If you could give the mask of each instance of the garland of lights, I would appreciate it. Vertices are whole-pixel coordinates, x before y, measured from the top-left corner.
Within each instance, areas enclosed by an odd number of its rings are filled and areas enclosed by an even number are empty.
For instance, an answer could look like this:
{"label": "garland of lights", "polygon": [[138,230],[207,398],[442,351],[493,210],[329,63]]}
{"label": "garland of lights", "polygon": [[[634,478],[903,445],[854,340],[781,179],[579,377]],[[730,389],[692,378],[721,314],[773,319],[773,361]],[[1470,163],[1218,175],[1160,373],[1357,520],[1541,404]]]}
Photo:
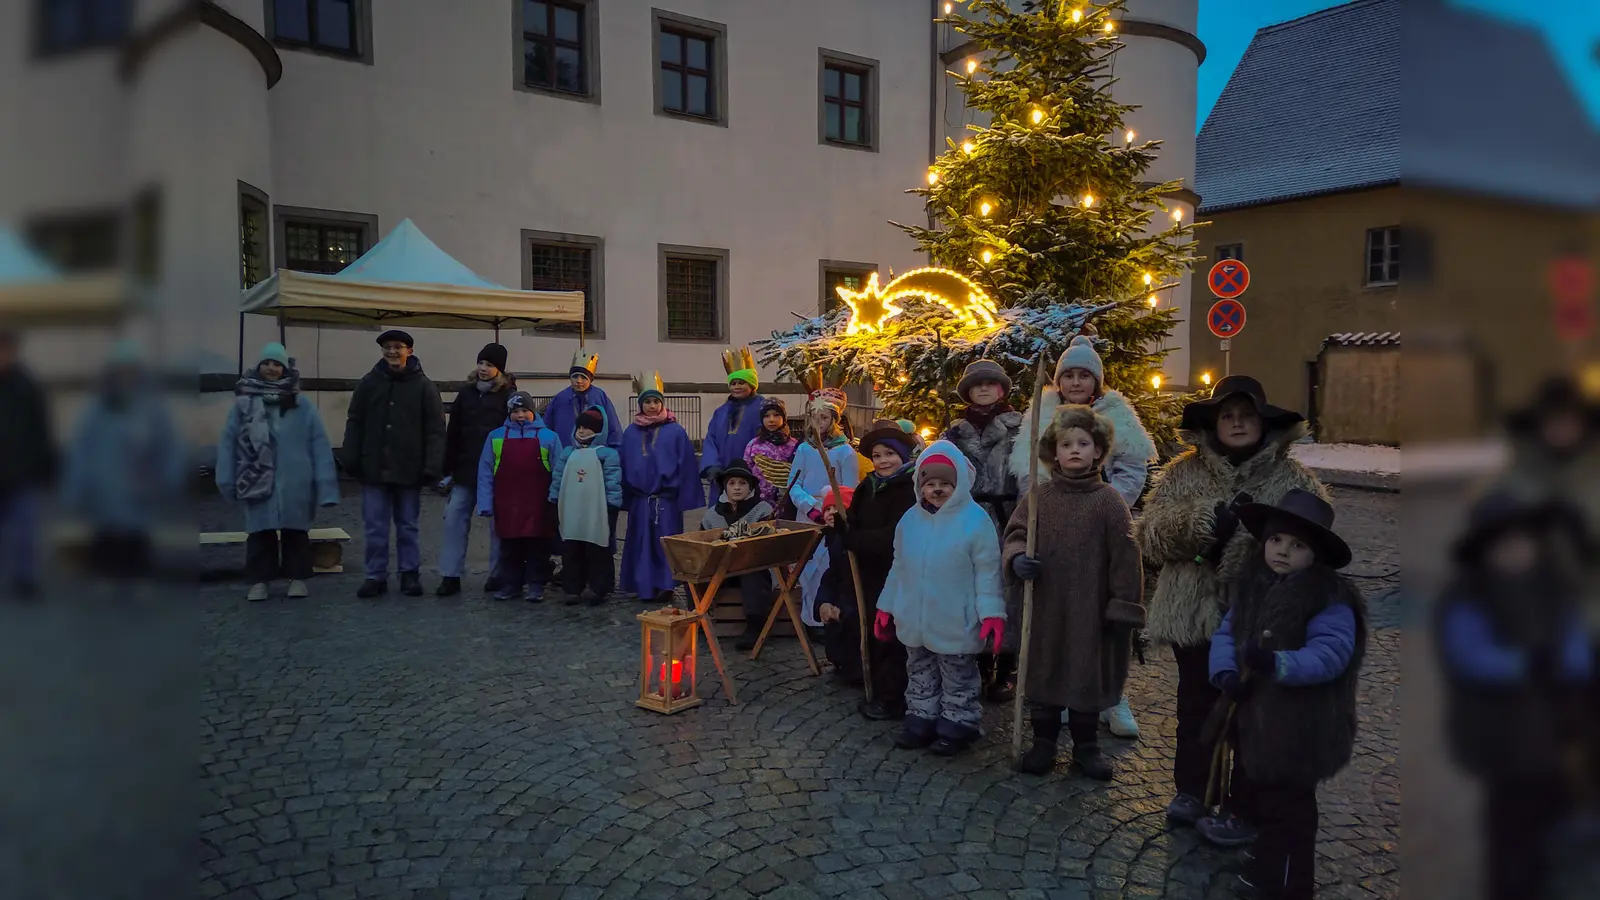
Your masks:
{"label": "garland of lights", "polygon": [[895,278],[886,286],[880,287],[877,273],[872,273],[861,291],[852,291],[842,284],[835,289],[852,313],[845,333],[852,335],[861,332],[875,333],[881,330],[884,323],[905,311],[894,301],[912,297],[921,297],[943,306],[966,325],[993,328],[996,323],[997,305],[984,289],[967,277],[949,269],[926,267],[907,272]]}

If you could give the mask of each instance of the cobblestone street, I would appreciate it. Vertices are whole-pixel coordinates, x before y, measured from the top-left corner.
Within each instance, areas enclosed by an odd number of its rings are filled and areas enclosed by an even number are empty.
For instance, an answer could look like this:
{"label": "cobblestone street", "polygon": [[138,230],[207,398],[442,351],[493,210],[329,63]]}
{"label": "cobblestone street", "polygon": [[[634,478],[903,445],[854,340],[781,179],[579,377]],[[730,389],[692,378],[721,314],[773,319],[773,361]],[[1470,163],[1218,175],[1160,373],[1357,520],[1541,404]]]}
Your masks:
{"label": "cobblestone street", "polygon": [[[702,648],[702,707],[668,718],[636,708],[640,603],[622,600],[600,608],[489,602],[481,593],[487,548],[477,532],[464,596],[433,597],[441,501],[425,497],[423,531],[425,595],[358,601],[361,532],[349,486],[332,521],[356,536],[345,552],[346,574],[315,578],[310,600],[246,604],[240,582],[211,583],[202,588],[201,850],[204,896],[258,898],[810,898],[1224,898],[1238,860],[1164,824],[1173,738],[1175,666],[1165,649],[1135,668],[1128,692],[1145,733],[1139,743],[1104,737],[1120,768],[1115,783],[1100,786],[1064,769],[1038,780],[1011,770],[1009,707],[988,709],[988,737],[972,752],[952,760],[892,748],[893,723],[868,722],[855,712],[856,694],[809,673],[793,640],[771,645],[756,663],[726,647],[741,704],[728,706]],[[1372,640],[1362,678],[1362,728],[1353,765],[1322,789],[1321,898],[1399,897],[1399,607],[1398,564],[1397,494],[1336,491],[1340,531],[1350,540],[1372,608]],[[237,527],[217,502],[202,510],[202,529]]]}

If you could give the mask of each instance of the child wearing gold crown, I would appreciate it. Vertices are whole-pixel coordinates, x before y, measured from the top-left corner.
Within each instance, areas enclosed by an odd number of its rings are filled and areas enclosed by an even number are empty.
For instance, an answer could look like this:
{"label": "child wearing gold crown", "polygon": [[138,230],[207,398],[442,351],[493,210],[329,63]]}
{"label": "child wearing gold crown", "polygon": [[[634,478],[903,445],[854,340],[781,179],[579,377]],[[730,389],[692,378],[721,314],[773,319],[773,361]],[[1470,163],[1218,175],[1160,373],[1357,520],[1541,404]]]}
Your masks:
{"label": "child wearing gold crown", "polygon": [[707,505],[718,503],[717,488],[721,472],[731,464],[743,459],[745,449],[762,428],[760,411],[764,400],[756,391],[759,384],[759,377],[751,351],[746,347],[736,351],[724,351],[722,357],[729,388],[729,398],[713,412],[701,448],[700,475],[713,487]]}
{"label": "child wearing gold crown", "polygon": [[[571,446],[578,417],[585,409],[598,408],[603,412],[607,423],[621,422],[611,401],[603,389],[593,385],[593,380],[598,364],[598,355],[581,349],[575,355],[569,371],[570,386],[561,390],[552,398],[544,415],[547,427],[554,431],[564,445]],[[611,427],[605,439],[605,445],[620,451],[622,439],[621,428]]]}

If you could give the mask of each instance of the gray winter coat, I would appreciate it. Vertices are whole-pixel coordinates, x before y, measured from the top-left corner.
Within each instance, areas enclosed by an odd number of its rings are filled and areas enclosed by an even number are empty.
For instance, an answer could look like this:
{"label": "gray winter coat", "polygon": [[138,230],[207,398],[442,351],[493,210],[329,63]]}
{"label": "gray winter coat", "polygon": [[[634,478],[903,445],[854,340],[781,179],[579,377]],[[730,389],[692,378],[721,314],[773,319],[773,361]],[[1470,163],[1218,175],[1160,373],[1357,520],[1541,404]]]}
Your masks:
{"label": "gray winter coat", "polygon": [[972,493],[974,501],[985,509],[996,524],[997,533],[1004,529],[1016,505],[1019,494],[1019,479],[1009,471],[1009,460],[1024,421],[1022,413],[1007,411],[990,420],[981,433],[965,418],[959,419],[946,430],[945,439],[956,445],[976,469]]}
{"label": "gray winter coat", "polygon": [[232,407],[218,444],[215,479],[222,496],[231,503],[243,505],[245,531],[252,532],[286,529],[307,530],[312,528],[317,508],[337,505],[339,492],[331,447],[317,410],[301,395],[292,407],[281,411],[274,405],[268,405],[267,420],[271,429],[274,455],[272,496],[260,500],[236,501],[235,494],[238,466],[236,447],[241,415],[238,405]]}

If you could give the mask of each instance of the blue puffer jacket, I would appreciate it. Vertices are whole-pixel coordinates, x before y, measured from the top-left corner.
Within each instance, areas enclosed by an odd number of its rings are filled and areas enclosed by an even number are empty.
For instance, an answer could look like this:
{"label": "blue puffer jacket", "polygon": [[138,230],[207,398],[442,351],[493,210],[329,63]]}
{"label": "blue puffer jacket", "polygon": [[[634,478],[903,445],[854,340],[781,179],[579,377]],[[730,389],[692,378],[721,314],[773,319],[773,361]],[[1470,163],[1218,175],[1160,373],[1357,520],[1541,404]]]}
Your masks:
{"label": "blue puffer jacket", "polygon": [[[269,405],[267,412],[273,438],[274,462],[272,496],[261,500],[242,501],[245,531],[252,532],[286,529],[307,530],[312,528],[317,508],[336,505],[339,499],[339,489],[331,446],[317,410],[304,396],[298,396],[292,408],[280,411],[276,405]],[[225,499],[234,502],[237,468],[236,449],[241,413],[236,404],[230,412],[218,444],[215,474],[218,489]]]}
{"label": "blue puffer jacket", "polygon": [[1001,587],[999,538],[989,515],[971,499],[973,468],[953,442],[941,440],[928,445],[916,462],[919,492],[923,465],[931,457],[943,454],[956,463],[957,483],[954,493],[937,512],[931,512],[919,503],[904,514],[895,531],[894,560],[877,607],[893,616],[897,639],[908,647],[922,647],[937,654],[976,654],[984,648],[979,636],[982,619],[1006,616]]}
{"label": "blue puffer jacket", "polygon": [[157,525],[164,512],[173,511],[183,492],[188,462],[185,448],[163,398],[141,391],[117,404],[100,395],[89,401],[67,446],[61,499],[67,510],[88,522],[92,527],[115,531],[145,532]]}

